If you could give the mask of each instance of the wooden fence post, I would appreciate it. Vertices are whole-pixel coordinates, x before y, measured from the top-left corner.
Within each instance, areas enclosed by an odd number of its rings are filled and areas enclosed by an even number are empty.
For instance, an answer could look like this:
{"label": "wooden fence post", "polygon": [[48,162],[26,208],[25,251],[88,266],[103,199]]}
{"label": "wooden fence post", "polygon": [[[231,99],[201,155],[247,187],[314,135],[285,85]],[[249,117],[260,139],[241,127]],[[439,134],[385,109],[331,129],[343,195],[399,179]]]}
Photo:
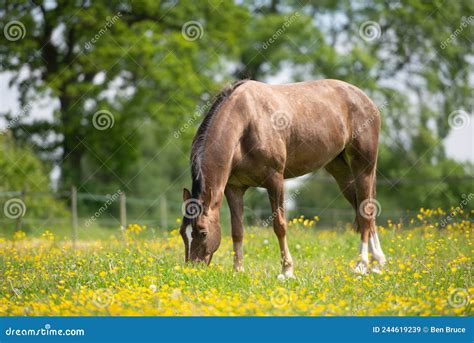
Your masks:
{"label": "wooden fence post", "polygon": [[160,223],[162,227],[166,227],[168,226],[167,215],[168,210],[167,207],[167,203],[166,196],[164,195],[162,195],[160,201]]}
{"label": "wooden fence post", "polygon": [[127,227],[126,208],[126,196],[124,192],[120,192],[120,219],[122,235],[125,240],[125,231]]}
{"label": "wooden fence post", "polygon": [[[21,228],[22,217],[24,216],[25,212],[23,212],[16,218],[15,223],[15,232],[20,230]],[[24,206],[25,202],[24,200],[27,191],[26,186],[21,192],[20,197],[21,202]],[[26,206],[25,209],[26,211]]]}
{"label": "wooden fence post", "polygon": [[77,248],[76,247],[77,235],[78,218],[77,207],[77,190],[75,186],[71,186],[71,205],[72,225],[72,239],[73,249]]}

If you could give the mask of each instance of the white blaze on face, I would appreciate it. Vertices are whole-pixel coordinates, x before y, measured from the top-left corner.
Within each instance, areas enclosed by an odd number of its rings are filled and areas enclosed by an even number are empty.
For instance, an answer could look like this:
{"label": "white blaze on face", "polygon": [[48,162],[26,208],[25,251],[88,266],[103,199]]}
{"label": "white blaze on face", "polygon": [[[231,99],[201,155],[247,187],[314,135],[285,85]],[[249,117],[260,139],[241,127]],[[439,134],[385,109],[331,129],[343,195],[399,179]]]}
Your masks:
{"label": "white blaze on face", "polygon": [[190,254],[191,250],[192,234],[192,226],[190,225],[188,225],[185,232],[187,237],[188,245],[188,256],[189,260],[191,258]]}

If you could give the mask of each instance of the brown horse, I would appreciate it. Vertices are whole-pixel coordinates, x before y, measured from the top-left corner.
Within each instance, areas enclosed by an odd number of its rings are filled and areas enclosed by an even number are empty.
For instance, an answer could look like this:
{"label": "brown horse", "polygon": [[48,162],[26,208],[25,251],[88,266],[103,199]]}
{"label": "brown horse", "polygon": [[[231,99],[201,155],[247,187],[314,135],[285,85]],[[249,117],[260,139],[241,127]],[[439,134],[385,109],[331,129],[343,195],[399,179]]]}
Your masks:
{"label": "brown horse", "polygon": [[368,250],[375,263],[373,270],[378,272],[386,261],[376,232],[375,182],[380,118],[376,105],[359,89],[347,83],[336,80],[321,80],[316,81],[279,85],[271,85],[254,81],[240,81],[222,91],[217,97],[199,128],[193,141],[191,154],[192,192],[184,188],[183,195],[183,219],[180,232],[184,241],[186,261],[202,261],[209,264],[221,241],[220,209],[224,194],[230,207],[235,271],[243,271],[243,195],[249,187],[263,187],[267,189],[272,209],[273,228],[279,242],[282,261],[282,273],[287,277],[293,277],[293,262],[286,240],[287,223],[284,212],[284,179],[300,176],[324,167],[335,178],[343,194],[356,212],[355,227],[361,234],[360,258],[355,268],[356,272],[363,273],[370,271]]}

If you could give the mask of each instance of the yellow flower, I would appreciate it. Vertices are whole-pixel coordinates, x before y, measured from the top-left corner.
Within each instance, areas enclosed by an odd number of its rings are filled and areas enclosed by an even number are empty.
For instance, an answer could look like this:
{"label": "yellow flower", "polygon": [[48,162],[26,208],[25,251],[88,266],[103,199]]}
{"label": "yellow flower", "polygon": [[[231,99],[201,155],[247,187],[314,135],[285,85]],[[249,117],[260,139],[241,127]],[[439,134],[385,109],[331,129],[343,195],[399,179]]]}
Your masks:
{"label": "yellow flower", "polygon": [[49,230],[45,230],[45,231],[42,235],[43,238],[47,240],[53,241],[54,240],[54,236]]}
{"label": "yellow flower", "polygon": [[26,233],[20,230],[19,230],[14,233],[13,238],[15,240],[20,240],[26,237]]}

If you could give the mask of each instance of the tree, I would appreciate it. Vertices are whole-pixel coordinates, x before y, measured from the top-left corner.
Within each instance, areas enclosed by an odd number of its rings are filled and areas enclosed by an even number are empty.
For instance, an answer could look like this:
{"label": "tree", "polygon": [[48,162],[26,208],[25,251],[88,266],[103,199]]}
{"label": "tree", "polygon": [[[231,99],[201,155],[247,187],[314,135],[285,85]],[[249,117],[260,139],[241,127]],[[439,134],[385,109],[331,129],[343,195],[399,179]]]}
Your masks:
{"label": "tree", "polygon": [[[83,190],[91,192],[110,192],[118,188],[136,195],[157,197],[166,191],[178,203],[181,187],[189,183],[187,171],[190,142],[213,96],[224,83],[235,78],[302,80],[320,78],[335,78],[351,82],[369,94],[381,108],[384,123],[380,146],[379,179],[413,176],[420,173],[439,178],[447,175],[466,176],[469,168],[447,158],[441,142],[453,128],[454,117],[467,118],[464,112],[472,107],[472,71],[471,30],[473,3],[466,0],[454,2],[411,0],[392,2],[382,0],[358,1],[305,1],[279,0],[234,2],[229,0],[204,2],[144,1],[75,2],[61,1],[39,3],[23,2],[12,3],[0,0],[4,33],[16,23],[20,29],[20,39],[6,39],[0,45],[0,71],[13,71],[16,75],[11,82],[21,90],[22,114],[9,113],[16,142],[30,144],[42,159],[61,167],[61,185],[77,184]],[[432,204],[452,202],[458,197],[459,187],[443,182],[429,201],[425,199],[429,185],[395,187],[386,192],[397,190],[397,198],[387,196],[387,202],[394,207],[414,207],[425,201]],[[31,102],[48,96],[58,102],[52,122],[32,121]],[[318,199],[333,200],[333,190],[326,192],[326,187],[310,184],[314,178],[309,178],[305,186],[308,190],[294,201],[301,207],[314,207],[314,189],[319,192]],[[261,194],[255,192],[251,197],[254,206],[261,202]]]}
{"label": "tree", "polygon": [[[16,228],[16,220],[20,217],[35,219],[37,224],[36,229],[41,228],[50,224],[50,219],[61,218],[68,218],[68,214],[63,204],[58,200],[53,198],[50,194],[50,182],[48,173],[46,168],[34,153],[30,150],[16,146],[10,134],[3,132],[0,136],[0,168],[2,171],[2,176],[0,179],[0,203],[2,210],[2,228]],[[13,190],[21,191],[23,194],[10,193]]]}
{"label": "tree", "polygon": [[[143,124],[151,122],[156,129],[158,147],[171,137],[172,129],[193,113],[201,95],[214,90],[213,70],[222,57],[232,53],[240,30],[237,24],[247,13],[232,2],[211,1],[204,3],[182,2],[175,6],[173,1],[147,1],[139,2],[117,1],[103,2],[97,1],[15,2],[1,1],[0,15],[4,23],[17,26],[24,38],[16,39],[13,35],[0,45],[1,71],[12,71],[16,73],[10,84],[18,86],[21,92],[21,103],[25,110],[18,119],[16,114],[9,114],[9,120],[15,124],[11,128],[18,142],[29,142],[44,159],[61,166],[61,185],[77,184],[88,189],[99,189],[105,180],[109,187],[114,184],[127,188],[128,179],[133,177],[140,151],[139,144]],[[31,116],[29,103],[45,95],[58,100],[53,121],[28,120]],[[214,8],[220,8],[218,17]],[[220,56],[214,52],[218,47]]]}

